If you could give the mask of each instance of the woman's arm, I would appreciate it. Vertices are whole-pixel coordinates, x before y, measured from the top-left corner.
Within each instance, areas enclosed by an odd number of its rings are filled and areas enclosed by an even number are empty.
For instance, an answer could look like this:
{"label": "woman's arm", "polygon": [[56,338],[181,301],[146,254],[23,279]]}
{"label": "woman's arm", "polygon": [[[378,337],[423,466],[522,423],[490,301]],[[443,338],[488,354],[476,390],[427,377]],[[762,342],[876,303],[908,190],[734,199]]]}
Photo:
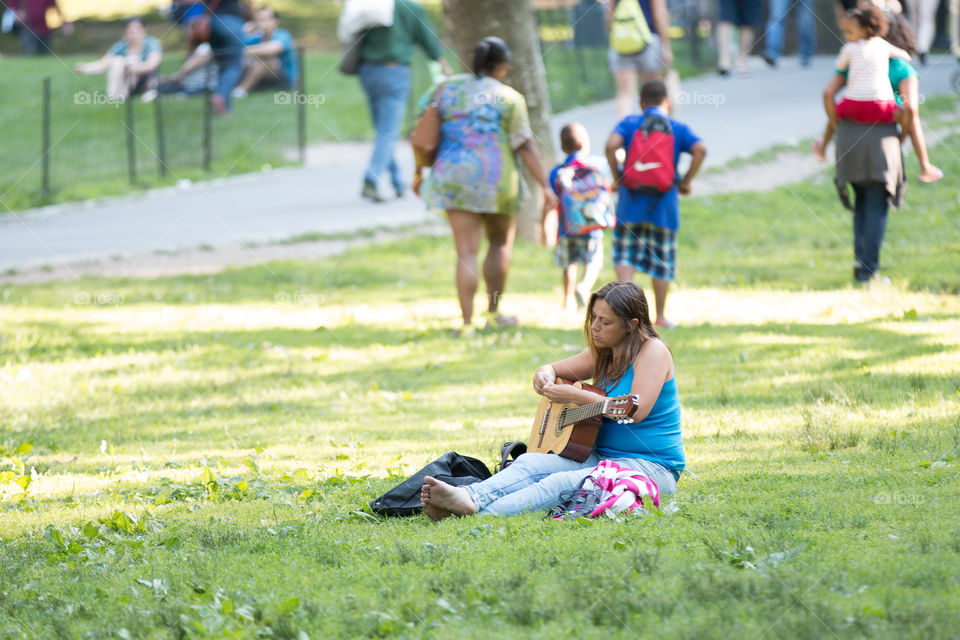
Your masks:
{"label": "woman's arm", "polygon": [[586,379],[593,376],[593,355],[589,349],[585,349],[578,354],[555,363],[544,365],[536,370],[534,377],[534,388],[536,392],[556,402],[566,403],[574,403],[579,405],[602,401],[605,396],[589,391],[575,388],[572,384],[559,384],[555,382],[558,377],[572,382]]}
{"label": "woman's arm", "polygon": [[100,59],[95,61],[83,63],[78,63],[74,66],[74,70],[78,73],[85,75],[93,75],[105,73],[112,59],[117,57],[108,53]]}
{"label": "woman's arm", "polygon": [[654,22],[654,29],[660,38],[662,47],[661,54],[661,59],[666,67],[670,67],[673,61],[673,57],[669,32],[670,19],[667,4],[667,0],[651,0],[651,11]]}
{"label": "woman's arm", "polygon": [[144,61],[135,63],[130,66],[130,71],[137,74],[148,74],[152,73],[159,68],[162,60],[162,53],[158,51],[155,51],[150,53]]}
{"label": "woman's arm", "polygon": [[652,339],[645,343],[633,364],[634,375],[631,392],[639,397],[639,407],[632,418],[632,422],[640,422],[648,416],[660,394],[663,384],[675,375],[672,356],[665,343],[658,339]]}
{"label": "woman's arm", "polygon": [[557,205],[557,199],[553,191],[549,187],[541,158],[537,147],[532,138],[529,138],[517,148],[517,151],[528,170],[541,187],[543,191],[544,203],[544,209],[549,209]]}
{"label": "woman's arm", "polygon": [[557,377],[570,381],[578,381],[587,379],[593,376],[594,363],[592,354],[589,349],[584,349],[580,353],[560,361],[543,365],[536,370],[533,382],[535,391],[541,395],[545,384],[554,384]]}
{"label": "woman's arm", "polygon": [[619,163],[617,158],[617,154],[619,150],[623,149],[624,145],[624,139],[619,133],[613,132],[610,135],[605,145],[605,155],[607,159],[611,174],[612,181],[611,186],[613,190],[618,187],[620,179],[619,170]]}

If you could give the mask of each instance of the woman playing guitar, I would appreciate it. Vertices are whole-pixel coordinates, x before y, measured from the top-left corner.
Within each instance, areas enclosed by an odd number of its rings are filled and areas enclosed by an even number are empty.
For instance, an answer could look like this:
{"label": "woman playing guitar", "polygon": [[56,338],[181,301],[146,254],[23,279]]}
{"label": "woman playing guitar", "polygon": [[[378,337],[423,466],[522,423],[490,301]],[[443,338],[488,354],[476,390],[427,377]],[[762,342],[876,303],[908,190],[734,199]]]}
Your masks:
{"label": "woman playing guitar", "polygon": [[636,393],[640,406],[627,423],[604,419],[592,452],[582,463],[551,453],[525,453],[505,469],[485,481],[457,488],[431,477],[425,477],[421,495],[423,511],[432,519],[439,520],[450,515],[496,514],[505,515],[550,509],[558,504],[562,492],[574,490],[601,460],[611,460],[642,473],[656,482],[662,494],[673,493],[685,463],[680,424],[681,415],[672,354],[650,321],[646,299],[641,287],[631,282],[620,281],[607,284],[590,297],[584,326],[587,348],[575,356],[537,368],[532,381],[536,392],[556,402],[582,404],[602,401],[605,396],[557,382],[558,377],[573,380],[592,379],[610,397]]}

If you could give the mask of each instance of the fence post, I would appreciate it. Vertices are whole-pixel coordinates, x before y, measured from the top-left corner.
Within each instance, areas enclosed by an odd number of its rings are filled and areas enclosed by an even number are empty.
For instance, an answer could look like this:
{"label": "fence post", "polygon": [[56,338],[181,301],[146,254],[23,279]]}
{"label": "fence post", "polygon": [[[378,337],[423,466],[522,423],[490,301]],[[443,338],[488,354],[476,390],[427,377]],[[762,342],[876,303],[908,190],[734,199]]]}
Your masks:
{"label": "fence post", "polygon": [[135,145],[135,137],[134,128],[135,126],[133,104],[132,96],[127,96],[124,100],[127,138],[128,172],[131,185],[135,185],[137,176],[136,168]]}
{"label": "fence post", "polygon": [[305,61],[304,50],[301,46],[298,51],[300,73],[298,81],[298,87],[301,99],[297,101],[298,117],[298,136],[299,158],[301,166],[306,163],[306,106],[304,98],[305,78]]}
{"label": "fence post", "polygon": [[158,161],[159,175],[164,178],[167,174],[166,152],[165,143],[165,133],[163,124],[162,109],[161,105],[162,99],[162,94],[158,94],[155,100],[155,115],[156,131],[158,150]]}
{"label": "fence post", "polygon": [[212,152],[212,125],[213,109],[211,101],[212,93],[211,86],[212,62],[208,62],[206,66],[204,98],[203,133],[203,165],[204,171],[208,172],[211,170]]}
{"label": "fence post", "polygon": [[51,116],[50,112],[51,102],[51,78],[47,76],[43,78],[42,105],[42,147],[41,151],[42,177],[42,195],[47,196],[51,194],[50,185],[50,163],[49,159],[50,151],[50,124]]}

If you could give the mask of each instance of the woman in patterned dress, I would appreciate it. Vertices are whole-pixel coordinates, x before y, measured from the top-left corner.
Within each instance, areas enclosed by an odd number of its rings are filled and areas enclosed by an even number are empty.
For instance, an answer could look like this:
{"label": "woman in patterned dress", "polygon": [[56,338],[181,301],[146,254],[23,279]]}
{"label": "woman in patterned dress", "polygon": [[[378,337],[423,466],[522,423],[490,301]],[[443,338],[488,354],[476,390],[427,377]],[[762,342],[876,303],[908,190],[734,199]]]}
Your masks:
{"label": "woman in patterned dress", "polygon": [[[475,47],[473,75],[452,78],[441,85],[433,97],[441,118],[441,137],[426,195],[428,207],[445,210],[453,233],[457,256],[456,281],[463,322],[457,334],[469,331],[472,325],[474,297],[479,284],[478,257],[482,234],[487,236],[489,246],[481,269],[487,290],[487,325],[496,327],[517,325],[517,318],[499,313],[499,304],[505,285],[516,229],[516,212],[519,204],[520,176],[516,160],[518,155],[540,185],[549,206],[556,199],[547,187],[546,175],[530,126],[525,102],[520,93],[502,83],[510,67],[510,52],[503,40],[487,36]],[[420,193],[422,166],[418,163],[414,180],[414,191]]]}

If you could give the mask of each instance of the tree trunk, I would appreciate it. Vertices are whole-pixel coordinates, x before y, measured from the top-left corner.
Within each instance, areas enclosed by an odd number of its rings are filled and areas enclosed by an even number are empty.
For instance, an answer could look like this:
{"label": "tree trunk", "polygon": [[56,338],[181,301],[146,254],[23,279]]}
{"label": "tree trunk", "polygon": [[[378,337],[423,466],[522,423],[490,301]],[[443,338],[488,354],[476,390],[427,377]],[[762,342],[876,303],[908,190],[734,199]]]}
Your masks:
{"label": "tree trunk", "polygon": [[[531,0],[443,0],[446,39],[451,43],[464,71],[470,73],[475,45],[485,36],[498,36],[506,42],[512,54],[511,70],[505,82],[524,96],[529,114],[532,130],[546,170],[554,164],[554,154],[550,124],[551,110],[544,65],[542,60],[534,6]],[[531,240],[539,239],[540,211],[542,204],[537,184],[523,168],[523,175],[534,197],[528,198],[521,206],[518,216],[519,233]]]}

